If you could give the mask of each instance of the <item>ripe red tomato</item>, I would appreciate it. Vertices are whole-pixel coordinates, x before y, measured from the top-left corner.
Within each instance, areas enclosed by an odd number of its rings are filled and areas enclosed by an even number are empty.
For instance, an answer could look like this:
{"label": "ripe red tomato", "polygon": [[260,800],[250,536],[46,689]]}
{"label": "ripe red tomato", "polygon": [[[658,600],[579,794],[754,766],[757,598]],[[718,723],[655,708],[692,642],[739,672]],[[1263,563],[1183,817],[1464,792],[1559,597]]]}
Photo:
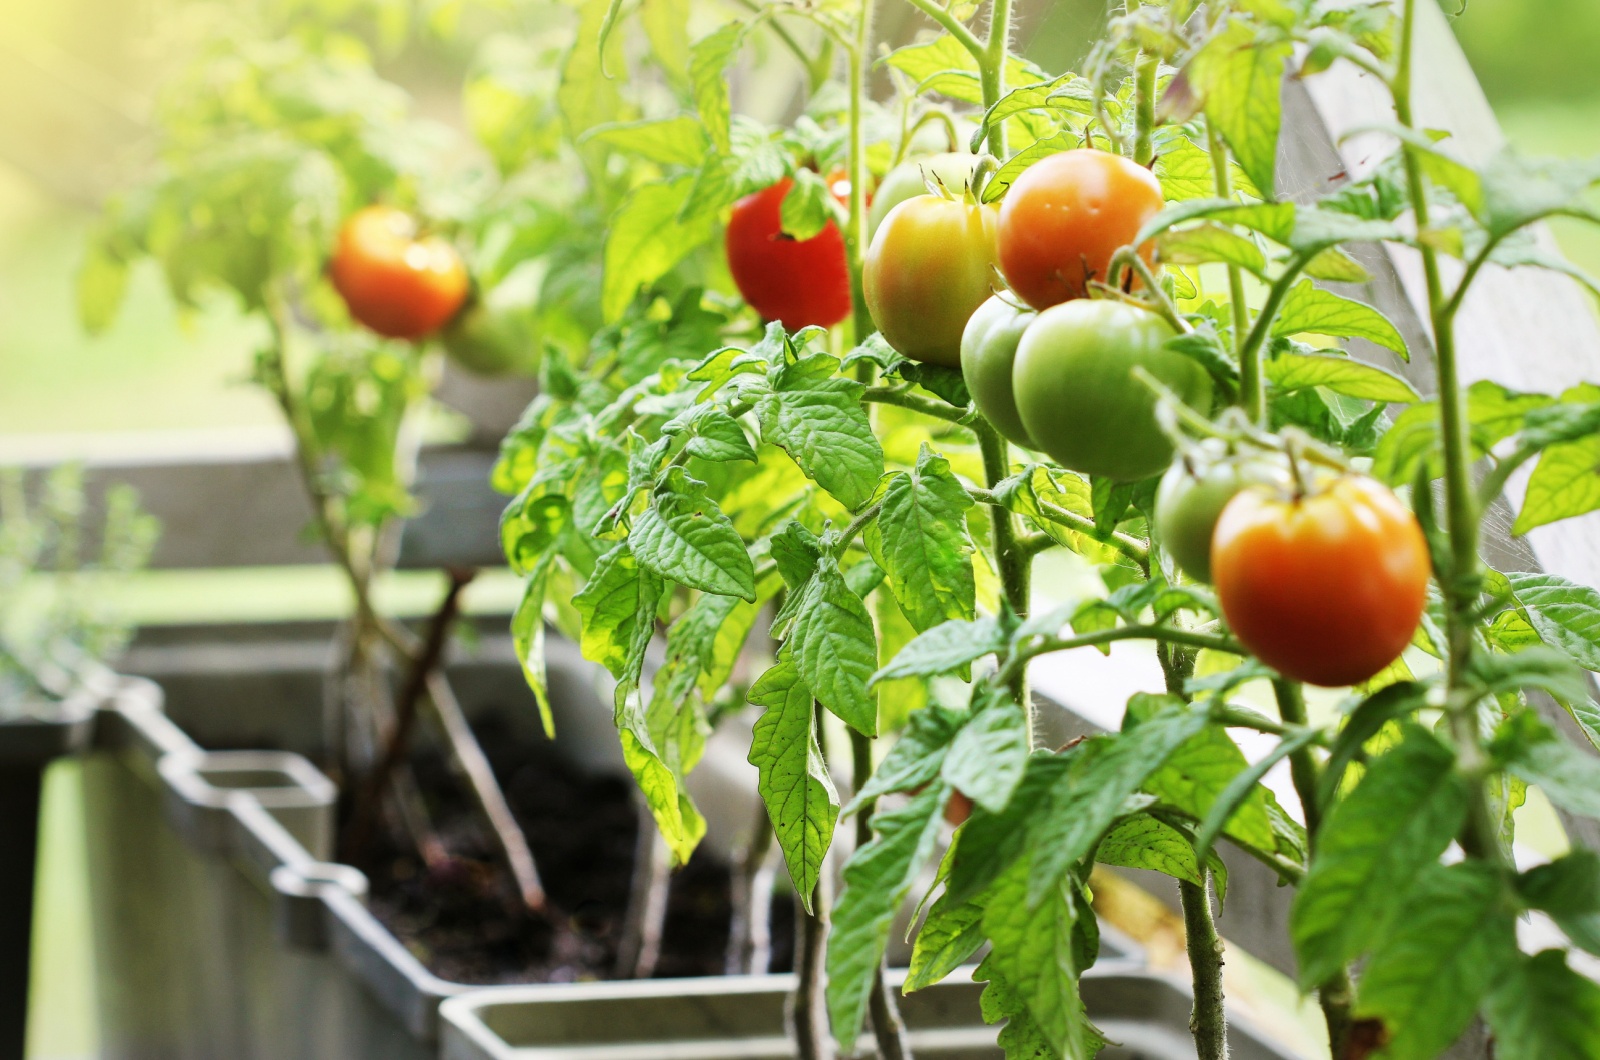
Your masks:
{"label": "ripe red tomato", "polygon": [[[1028,167],[1006,191],[999,214],[998,251],[1000,269],[1013,290],[1034,308],[1041,310],[1068,300],[1087,297],[1089,280],[1106,280],[1112,254],[1132,242],[1143,225],[1164,207],[1160,184],[1150,171],[1125,158],[1095,149],[1077,149],[1049,156]],[[1154,249],[1146,245],[1141,251],[1148,261]]]}
{"label": "ripe red tomato", "polygon": [[874,322],[886,341],[899,353],[914,360],[960,368],[962,335],[972,314],[991,296],[994,285],[994,208],[966,201],[921,194],[903,201],[887,215],[873,237],[862,268],[864,297]]}
{"label": "ripe red tomato", "polygon": [[1256,485],[1239,493],[1223,508],[1211,545],[1211,568],[1223,613],[1239,642],[1286,677],[1320,686],[1341,687],[1370,679],[1395,659],[1410,642],[1424,611],[1430,566],[1427,544],[1417,520],[1388,489],[1366,475],[1346,474],[1316,492],[1301,497],[1280,489]]}
{"label": "ripe red tomato", "polygon": [[470,287],[467,271],[457,250],[440,237],[418,238],[416,221],[406,213],[390,206],[372,205],[353,214],[342,226],[329,268],[330,279],[343,298],[353,319],[386,337],[413,340],[423,338],[448,323],[463,305]]}
{"label": "ripe red tomato", "polygon": [[850,281],[844,239],[836,224],[830,219],[821,232],[808,240],[796,240],[782,233],[780,214],[781,203],[792,184],[792,179],[787,178],[734,204],[726,232],[725,244],[731,274],[745,300],[766,319],[779,321],[791,331],[810,325],[832,327],[851,313]]}

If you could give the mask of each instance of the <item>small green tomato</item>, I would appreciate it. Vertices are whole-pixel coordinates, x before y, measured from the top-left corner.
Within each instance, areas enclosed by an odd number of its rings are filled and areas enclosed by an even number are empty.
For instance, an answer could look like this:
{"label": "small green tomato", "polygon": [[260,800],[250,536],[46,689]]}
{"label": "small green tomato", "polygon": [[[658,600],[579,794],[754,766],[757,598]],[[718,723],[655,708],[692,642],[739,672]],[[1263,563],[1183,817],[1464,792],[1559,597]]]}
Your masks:
{"label": "small green tomato", "polygon": [[1210,438],[1195,451],[1178,457],[1163,477],[1156,496],[1154,515],[1156,537],[1182,570],[1197,581],[1211,583],[1211,547],[1214,530],[1223,508],[1244,488],[1255,485],[1289,486],[1291,476],[1284,456],[1257,451],[1232,456],[1222,441]]}

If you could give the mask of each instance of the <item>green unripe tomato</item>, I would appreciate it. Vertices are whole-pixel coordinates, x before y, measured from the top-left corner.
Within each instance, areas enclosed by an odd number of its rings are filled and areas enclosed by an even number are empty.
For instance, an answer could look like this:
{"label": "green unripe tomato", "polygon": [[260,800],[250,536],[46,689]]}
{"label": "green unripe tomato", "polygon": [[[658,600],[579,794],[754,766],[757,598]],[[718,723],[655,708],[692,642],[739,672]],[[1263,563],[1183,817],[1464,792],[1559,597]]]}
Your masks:
{"label": "green unripe tomato", "polygon": [[914,196],[926,194],[928,178],[934,177],[957,198],[961,197],[981,156],[972,154],[951,152],[906,161],[890,170],[874,192],[868,215],[869,237],[874,234],[885,217],[896,205]]}
{"label": "green unripe tomato", "polygon": [[924,194],[906,200],[892,210],[872,239],[862,265],[863,296],[875,325],[889,344],[906,358],[952,368],[959,367],[963,332],[972,314],[989,298],[996,276],[994,266],[994,225],[997,209],[968,201]]}
{"label": "green unripe tomato", "polygon": [[1140,480],[1162,471],[1172,460],[1173,446],[1155,420],[1155,394],[1131,374],[1134,367],[1142,367],[1190,406],[1208,412],[1212,397],[1211,378],[1197,362],[1164,346],[1175,335],[1171,325],[1154,313],[1119,301],[1079,299],[1058,304],[1040,313],[1024,333],[1017,354],[1012,386],[1023,426],[1040,449],[1069,469],[1122,481]]}
{"label": "green unripe tomato", "polygon": [[978,408],[1002,435],[1012,442],[1030,449],[1039,449],[1027,434],[1018,411],[1013,386],[1014,365],[1018,348],[1026,329],[1039,315],[1034,311],[1017,307],[1002,297],[992,296],[974,312],[964,331],[961,344],[961,367],[967,387]]}
{"label": "green unripe tomato", "polygon": [[496,376],[517,372],[531,372],[538,363],[540,342],[535,289],[513,277],[486,293],[475,297],[441,334],[444,349],[451,360],[474,374]]}
{"label": "green unripe tomato", "polygon": [[1178,458],[1163,477],[1155,501],[1154,516],[1156,537],[1182,570],[1197,581],[1211,583],[1211,544],[1218,518],[1229,501],[1245,487],[1262,484],[1289,487],[1290,473],[1283,457],[1265,453],[1250,453],[1230,457],[1225,444],[1212,438],[1203,443],[1198,452]]}

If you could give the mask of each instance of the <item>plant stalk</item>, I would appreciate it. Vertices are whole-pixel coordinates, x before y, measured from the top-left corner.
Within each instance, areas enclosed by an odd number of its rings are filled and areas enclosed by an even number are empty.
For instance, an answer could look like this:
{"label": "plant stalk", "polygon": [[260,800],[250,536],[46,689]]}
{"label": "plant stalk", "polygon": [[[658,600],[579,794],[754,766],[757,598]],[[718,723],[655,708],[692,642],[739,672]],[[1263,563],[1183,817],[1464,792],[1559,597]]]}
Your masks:
{"label": "plant stalk", "polygon": [[[1241,405],[1252,423],[1263,426],[1266,416],[1265,392],[1260,357],[1249,358],[1248,364],[1241,356]],[[1229,263],[1227,269],[1235,355],[1239,356],[1249,328],[1248,308],[1241,266]],[[1215,192],[1218,198],[1232,199],[1233,190],[1226,146],[1220,133],[1208,119],[1206,125],[1209,151],[1212,163]]]}
{"label": "plant stalk", "polygon": [[[990,24],[982,55],[979,59],[983,103],[986,113],[1006,92],[1005,67],[1008,56],[1012,0],[992,0]],[[987,145],[990,154],[1000,162],[1006,161],[1008,153],[1007,132],[1004,120],[990,124],[987,135]]]}
{"label": "plant stalk", "polygon": [[[885,965],[881,960],[873,975],[869,1003],[872,1030],[876,1043],[880,1060],[911,1060],[911,1052],[895,1002],[884,981]],[[852,757],[852,784],[857,792],[863,789],[874,772],[871,739],[851,728],[850,737]],[[859,850],[872,840],[871,822],[875,809],[875,801],[863,804],[855,814],[855,849]]]}
{"label": "plant stalk", "polygon": [[1222,973],[1224,950],[1222,941],[1217,932],[1209,895],[1210,872],[1202,869],[1200,885],[1179,880],[1180,900],[1185,924],[1186,948],[1193,977],[1194,1001],[1190,1026],[1195,1043],[1198,1060],[1225,1060],[1228,1055],[1227,1029],[1224,1011]]}
{"label": "plant stalk", "polygon": [[[1482,578],[1478,551],[1480,511],[1472,482],[1466,394],[1460,384],[1453,321],[1455,306],[1464,289],[1453,299],[1445,297],[1436,251],[1424,241],[1420,246],[1428,294],[1443,447],[1446,518],[1451,548],[1451,570],[1437,572],[1447,604],[1446,709],[1460,772],[1469,779],[1468,829],[1461,842],[1468,855],[1499,862],[1505,861],[1485,782],[1488,766],[1478,730],[1477,715],[1478,696],[1468,691],[1467,673],[1474,649],[1472,613]],[[1415,129],[1411,103],[1416,0],[1404,0],[1396,72],[1392,85],[1397,119],[1403,127]],[[1411,206],[1419,232],[1430,223],[1429,200],[1420,162],[1413,148],[1402,141],[1401,148]]]}
{"label": "plant stalk", "polygon": [[1155,112],[1156,103],[1155,91],[1160,60],[1159,56],[1141,51],[1135,67],[1135,130],[1134,161],[1139,165],[1147,168],[1153,165],[1155,158],[1153,134],[1156,123]]}
{"label": "plant stalk", "polygon": [[[997,500],[990,508],[996,567],[1000,579],[1003,598],[1018,616],[1027,617],[1030,605],[1031,557],[1021,543],[1012,511]],[[1009,445],[987,421],[982,421],[975,426],[980,446],[987,482],[991,489],[1009,474]],[[1018,666],[1009,676],[1010,689],[1015,700],[1027,713],[1030,738],[1033,730],[1033,710],[1025,666]]]}
{"label": "plant stalk", "polygon": [[863,263],[868,244],[866,192],[868,173],[863,115],[863,106],[874,0],[861,0],[852,48],[847,52],[849,101],[848,118],[849,153],[848,164],[850,186],[847,242],[852,299],[853,341],[860,344],[876,329],[865,302],[863,283]]}
{"label": "plant stalk", "polygon": [[[1333,1057],[1341,1057],[1351,1024],[1352,984],[1348,969],[1343,969],[1318,986],[1319,1004],[1323,1012]],[[1309,844],[1314,848],[1322,820],[1322,809],[1319,800],[1321,766],[1308,746],[1290,754],[1291,779],[1302,805]],[[1288,725],[1302,727],[1308,723],[1302,685],[1278,678],[1272,684],[1282,720]]]}

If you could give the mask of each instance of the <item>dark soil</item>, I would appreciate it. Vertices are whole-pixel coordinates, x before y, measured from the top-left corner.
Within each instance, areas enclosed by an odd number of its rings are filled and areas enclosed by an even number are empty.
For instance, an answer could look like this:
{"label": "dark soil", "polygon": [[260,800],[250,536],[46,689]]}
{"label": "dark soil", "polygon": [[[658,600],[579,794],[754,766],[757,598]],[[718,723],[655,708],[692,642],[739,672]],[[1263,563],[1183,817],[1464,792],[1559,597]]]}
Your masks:
{"label": "dark soil", "polygon": [[[522,740],[504,722],[490,718],[476,728],[478,736],[533,851],[549,898],[545,916],[533,916],[520,908],[511,881],[465,787],[434,748],[421,749],[412,766],[450,860],[430,870],[409,843],[383,835],[360,867],[371,877],[371,909],[432,972],[450,981],[474,984],[576,981],[613,978],[629,895],[638,825],[631,782],[625,777],[589,776],[570,765],[548,742]],[[728,865],[703,849],[672,877],[657,977],[722,975],[731,914]],[[792,903],[782,898],[772,904],[773,971],[787,970],[792,963]]]}

